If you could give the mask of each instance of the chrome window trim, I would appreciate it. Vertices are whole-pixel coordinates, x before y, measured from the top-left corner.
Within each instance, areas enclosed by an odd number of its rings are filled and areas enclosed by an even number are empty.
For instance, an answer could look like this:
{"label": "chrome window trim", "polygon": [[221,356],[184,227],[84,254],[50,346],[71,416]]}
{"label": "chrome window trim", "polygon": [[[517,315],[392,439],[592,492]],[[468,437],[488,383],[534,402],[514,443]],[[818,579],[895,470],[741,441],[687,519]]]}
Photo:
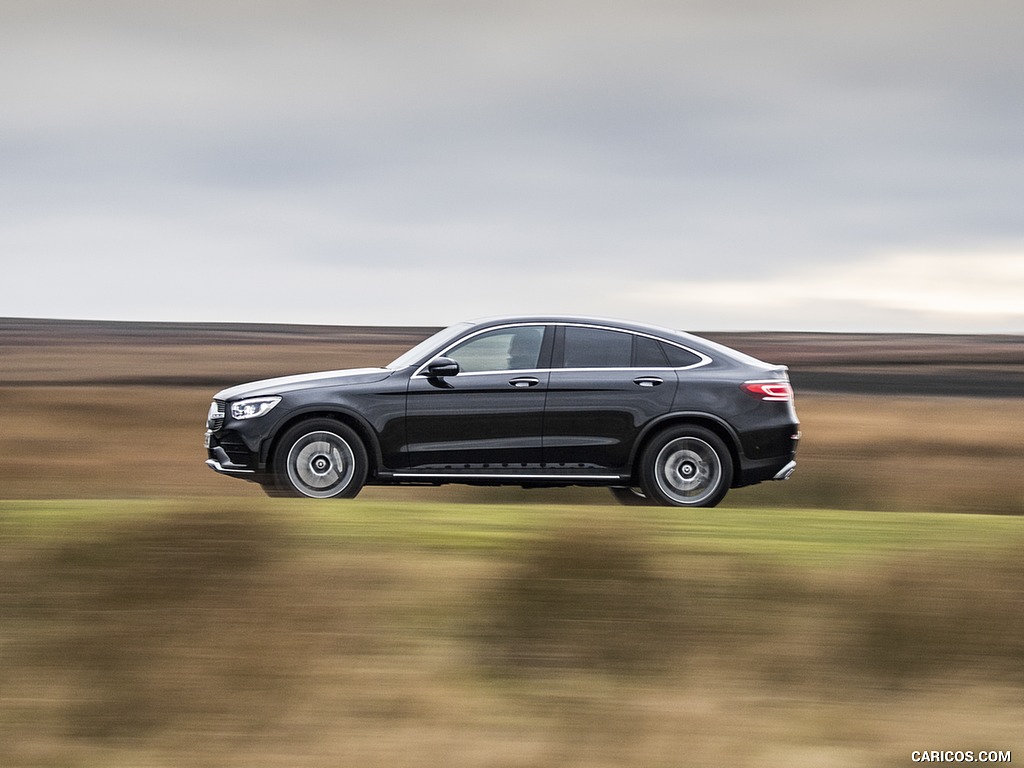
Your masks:
{"label": "chrome window trim", "polygon": [[561,371],[582,372],[651,370],[649,371],[671,371],[675,372],[693,370],[710,364],[714,361],[710,356],[682,344],[647,332],[590,323],[559,321],[530,321],[504,324],[484,328],[459,338],[441,351],[433,354],[417,368],[412,378],[429,378],[422,373],[429,362],[439,356],[445,356],[455,347],[483,333],[511,328],[538,326],[547,327],[575,327],[609,331],[629,334],[646,338],[672,345],[698,357],[699,361],[689,366],[677,367],[666,366],[648,367],[632,366],[626,367],[568,368],[501,369],[497,370],[460,373],[459,376],[472,376],[501,374],[550,373]]}
{"label": "chrome window trim", "polygon": [[[516,377],[533,374],[548,374],[553,369],[505,369],[507,370],[459,372],[458,377],[461,378],[465,377],[482,376],[507,375],[507,376]],[[424,375],[419,378],[429,378]]]}
{"label": "chrome window trim", "polygon": [[[545,329],[552,324],[542,321],[516,322],[486,327],[458,338],[441,351],[434,353],[418,367],[412,378],[429,378],[422,373],[432,359],[445,356],[454,348],[484,333],[512,328],[531,327],[538,326]],[[460,373],[460,376],[487,374],[501,374],[531,372],[543,372],[548,369],[520,369],[503,369],[491,371],[483,371]]]}

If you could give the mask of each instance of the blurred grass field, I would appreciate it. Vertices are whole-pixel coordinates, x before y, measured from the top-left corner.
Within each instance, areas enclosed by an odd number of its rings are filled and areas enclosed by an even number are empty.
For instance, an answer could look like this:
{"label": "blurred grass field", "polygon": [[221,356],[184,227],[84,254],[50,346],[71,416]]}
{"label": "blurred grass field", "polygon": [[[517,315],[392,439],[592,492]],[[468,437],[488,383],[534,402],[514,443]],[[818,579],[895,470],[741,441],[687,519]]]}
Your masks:
{"label": "blurred grass field", "polygon": [[576,505],[442,504],[362,500],[329,503],[212,497],[185,502],[162,500],[1,502],[0,509],[0,764],[14,766],[631,766],[906,765],[912,750],[931,744],[976,749],[1020,750],[1024,708],[1023,519],[1018,517],[740,508],[677,513]]}

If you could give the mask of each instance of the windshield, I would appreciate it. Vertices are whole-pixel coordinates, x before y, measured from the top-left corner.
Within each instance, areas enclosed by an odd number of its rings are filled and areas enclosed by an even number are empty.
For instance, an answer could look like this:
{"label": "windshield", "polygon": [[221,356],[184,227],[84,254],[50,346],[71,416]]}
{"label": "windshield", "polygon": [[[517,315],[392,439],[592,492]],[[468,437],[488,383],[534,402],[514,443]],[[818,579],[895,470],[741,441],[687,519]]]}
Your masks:
{"label": "windshield", "polygon": [[421,362],[426,355],[433,350],[442,348],[463,333],[471,324],[467,322],[462,322],[439,331],[418,344],[387,365],[386,368],[392,370],[399,370]]}

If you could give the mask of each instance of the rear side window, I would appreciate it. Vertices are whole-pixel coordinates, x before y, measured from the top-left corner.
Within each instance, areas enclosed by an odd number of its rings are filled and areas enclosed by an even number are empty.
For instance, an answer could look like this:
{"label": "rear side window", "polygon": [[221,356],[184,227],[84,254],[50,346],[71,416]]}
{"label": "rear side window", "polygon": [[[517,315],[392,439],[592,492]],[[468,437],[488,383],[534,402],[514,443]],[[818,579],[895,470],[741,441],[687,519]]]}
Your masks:
{"label": "rear side window", "polygon": [[669,365],[662,349],[662,343],[654,339],[642,336],[635,337],[634,358],[634,367],[643,368],[663,368]]}
{"label": "rear side window", "polygon": [[668,360],[669,366],[675,368],[683,368],[693,366],[703,361],[702,358],[696,354],[680,347],[664,342],[660,342],[661,347]]}
{"label": "rear side window", "polygon": [[632,366],[632,356],[633,336],[627,333],[595,328],[569,326],[564,329],[564,349],[563,366],[567,368],[628,368]]}

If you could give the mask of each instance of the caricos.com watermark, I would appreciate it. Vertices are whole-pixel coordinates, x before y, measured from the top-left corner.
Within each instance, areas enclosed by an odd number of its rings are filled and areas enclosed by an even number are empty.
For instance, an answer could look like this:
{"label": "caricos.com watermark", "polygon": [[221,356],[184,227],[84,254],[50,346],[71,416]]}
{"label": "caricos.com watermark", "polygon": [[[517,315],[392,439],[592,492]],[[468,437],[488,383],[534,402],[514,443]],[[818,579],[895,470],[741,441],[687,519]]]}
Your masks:
{"label": "caricos.com watermark", "polygon": [[911,759],[913,763],[947,763],[951,764],[962,763],[1012,763],[1012,755],[1010,751],[981,750],[983,751],[960,750],[921,750],[912,752]]}

